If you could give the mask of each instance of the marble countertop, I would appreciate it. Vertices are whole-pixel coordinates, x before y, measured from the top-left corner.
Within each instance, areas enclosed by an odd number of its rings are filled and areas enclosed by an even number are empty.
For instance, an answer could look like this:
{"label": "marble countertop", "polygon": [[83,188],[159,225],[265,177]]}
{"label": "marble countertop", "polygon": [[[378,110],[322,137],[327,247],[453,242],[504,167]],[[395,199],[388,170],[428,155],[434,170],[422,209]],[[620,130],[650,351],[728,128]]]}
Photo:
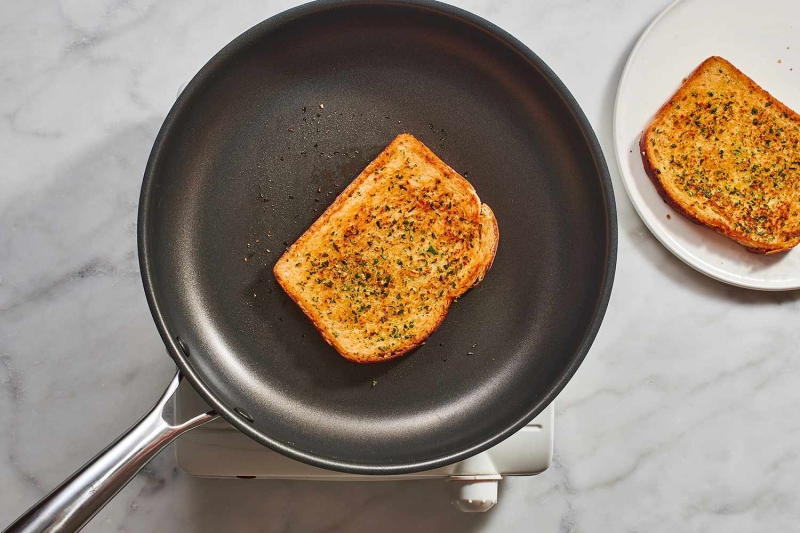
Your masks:
{"label": "marble countertop", "polygon": [[[800,520],[800,354],[800,293],[761,293],[729,287],[698,274],[667,252],[643,226],[625,194],[612,153],[612,108],[620,72],[637,37],[669,0],[542,1],[468,0],[457,3],[514,34],[548,63],[572,91],[594,127],[608,159],[617,195],[619,218],[619,260],[614,290],[603,327],[585,363],[557,401],[555,460],[542,476],[504,480],[499,505],[485,515],[463,515],[447,503],[447,486],[438,482],[343,483],[234,481],[199,480],[179,472],[171,449],[161,454],[97,516],[85,531],[498,531],[572,532],[782,531],[795,529]],[[142,290],[136,257],[136,209],[142,173],[153,139],[179,88],[219,49],[246,28],[294,4],[288,0],[178,2],[174,0],[35,0],[3,3],[0,11],[0,428],[0,525],[7,524],[149,410],[174,371],[153,325]]]}

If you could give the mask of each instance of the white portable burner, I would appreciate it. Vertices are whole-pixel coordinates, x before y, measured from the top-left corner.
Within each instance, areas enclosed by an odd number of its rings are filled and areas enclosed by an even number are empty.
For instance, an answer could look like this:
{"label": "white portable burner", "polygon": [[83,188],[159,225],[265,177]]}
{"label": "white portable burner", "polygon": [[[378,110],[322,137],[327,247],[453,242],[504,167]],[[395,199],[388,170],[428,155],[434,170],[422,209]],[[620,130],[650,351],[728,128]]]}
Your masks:
{"label": "white portable burner", "polygon": [[[452,503],[461,510],[467,512],[486,512],[497,502],[499,481],[505,476],[526,476],[539,474],[547,469],[551,463],[553,451],[554,409],[552,403],[525,427],[494,447],[458,463],[428,471],[402,475],[384,476],[357,475],[326,470],[293,460],[264,447],[238,431],[221,418],[189,432],[176,441],[176,453],[179,467],[189,475],[211,478],[225,478],[264,479],[374,481],[425,479],[442,479],[452,484]],[[180,386],[177,396],[175,413],[179,421],[183,421],[198,413],[210,409],[193,389],[185,383]]]}

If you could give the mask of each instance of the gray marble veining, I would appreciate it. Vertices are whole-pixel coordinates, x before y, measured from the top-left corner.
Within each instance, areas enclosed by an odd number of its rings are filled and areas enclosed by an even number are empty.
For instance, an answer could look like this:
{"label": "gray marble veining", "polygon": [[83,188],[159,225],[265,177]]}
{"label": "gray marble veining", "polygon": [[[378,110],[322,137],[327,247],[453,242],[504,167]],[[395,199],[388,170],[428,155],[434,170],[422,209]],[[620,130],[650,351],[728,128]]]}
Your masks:
{"label": "gray marble veining", "polygon": [[[733,288],[703,277],[670,255],[649,233],[634,212],[618,178],[610,137],[613,102],[622,65],[639,34],[668,1],[603,0],[533,1],[467,0],[457,3],[511,32],[541,56],[569,87],[591,121],[605,150],[616,188],[620,223],[619,262],[614,292],[605,323],[584,365],[557,401],[556,461],[543,476],[504,480],[499,505],[486,515],[463,515],[447,503],[447,487],[437,482],[346,483],[276,482],[198,480],[180,473],[170,450],[160,455],[90,525],[86,531],[325,531],[593,531],[790,531],[800,522],[800,421],[795,412],[800,399],[800,293],[764,294]],[[153,404],[173,372],[149,315],[139,279],[135,238],[136,209],[141,176],[153,139],[178,90],[221,46],[252,25],[294,4],[290,1],[192,2],[133,0],[33,0],[0,5],[0,357],[0,525],[5,525],[134,422]]]}

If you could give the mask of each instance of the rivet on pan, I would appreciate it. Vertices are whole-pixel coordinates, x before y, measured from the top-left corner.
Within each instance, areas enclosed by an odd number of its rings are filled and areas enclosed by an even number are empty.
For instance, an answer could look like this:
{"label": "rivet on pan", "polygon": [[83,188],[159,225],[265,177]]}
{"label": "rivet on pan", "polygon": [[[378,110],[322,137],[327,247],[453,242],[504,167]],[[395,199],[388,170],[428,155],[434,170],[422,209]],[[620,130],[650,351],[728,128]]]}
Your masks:
{"label": "rivet on pan", "polygon": [[188,347],[184,341],[179,337],[176,337],[176,341],[178,345],[182,352],[187,358],[190,357],[190,351]]}
{"label": "rivet on pan", "polygon": [[254,421],[253,417],[248,414],[247,412],[240,408],[236,407],[235,409],[234,407],[234,411],[242,417],[251,423],[255,422]]}

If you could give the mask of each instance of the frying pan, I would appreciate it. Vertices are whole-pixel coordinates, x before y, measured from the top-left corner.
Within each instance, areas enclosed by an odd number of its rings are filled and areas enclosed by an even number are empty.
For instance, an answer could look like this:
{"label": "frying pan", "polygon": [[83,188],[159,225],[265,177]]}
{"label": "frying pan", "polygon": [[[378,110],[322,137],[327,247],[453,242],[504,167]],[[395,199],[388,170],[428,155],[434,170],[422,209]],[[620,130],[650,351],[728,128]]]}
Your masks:
{"label": "frying pan", "polygon": [[[343,1],[306,4],[260,23],[230,43],[203,67],[178,98],[158,134],[143,178],[138,225],[139,258],[145,291],[156,325],[179,372],[155,409],[115,443],[24,515],[9,531],[63,531],[79,529],[154,455],[181,433],[220,415],[247,436],[289,457],[324,468],[362,474],[398,474],[435,468],[479,453],[516,432],[551,402],[578,368],[598,330],[610,296],[616,257],[616,218],[612,186],[600,147],[586,118],[557,76],[524,45],[492,24],[462,10],[435,2]],[[360,365],[346,361],[330,348],[272,278],[272,266],[284,250],[319,216],[341,190],[400,132],[412,132],[471,182],[497,215],[501,238],[494,266],[481,285],[458,299],[440,328],[416,351],[384,364]],[[176,427],[164,412],[181,376],[188,380],[214,410]]]}

